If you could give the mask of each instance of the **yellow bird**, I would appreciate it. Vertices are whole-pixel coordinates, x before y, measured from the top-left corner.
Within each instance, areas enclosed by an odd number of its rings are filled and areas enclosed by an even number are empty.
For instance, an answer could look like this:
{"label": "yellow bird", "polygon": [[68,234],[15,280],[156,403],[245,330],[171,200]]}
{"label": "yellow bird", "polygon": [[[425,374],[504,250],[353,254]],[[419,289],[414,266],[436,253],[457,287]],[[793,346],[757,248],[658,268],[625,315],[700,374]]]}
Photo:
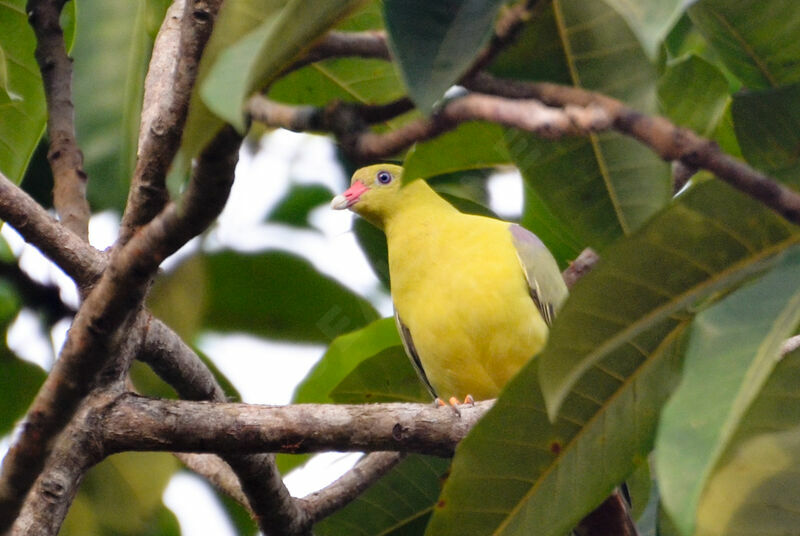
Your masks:
{"label": "yellow bird", "polygon": [[479,399],[494,398],[510,378],[533,356],[544,347],[554,314],[568,294],[554,257],[536,236],[519,225],[490,218],[461,213],[436,193],[422,179],[403,185],[403,168],[388,163],[361,168],[353,175],[349,189],[331,201],[333,209],[350,209],[384,231],[387,239],[391,290],[398,329],[409,357],[434,398],[438,400]]}

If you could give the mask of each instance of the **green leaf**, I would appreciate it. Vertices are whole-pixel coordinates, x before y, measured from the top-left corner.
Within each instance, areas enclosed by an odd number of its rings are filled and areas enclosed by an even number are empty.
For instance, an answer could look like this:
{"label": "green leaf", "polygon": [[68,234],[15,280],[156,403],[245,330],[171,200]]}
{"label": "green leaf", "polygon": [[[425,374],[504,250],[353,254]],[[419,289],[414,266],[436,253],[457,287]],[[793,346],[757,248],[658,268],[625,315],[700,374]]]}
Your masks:
{"label": "green leaf", "polygon": [[542,199],[533,188],[524,182],[524,210],[520,222],[525,228],[532,230],[547,246],[558,262],[561,268],[566,268],[570,261],[574,259],[579,255],[583,248],[581,239],[574,234],[571,225],[557,216]]}
{"label": "green leaf", "polygon": [[677,124],[691,129],[703,136],[710,137],[721,121],[729,101],[727,80],[713,65],[696,55],[689,55],[669,65],[658,83],[658,94],[661,111],[670,119]]}
{"label": "green leaf", "polygon": [[[320,273],[306,260],[285,252],[272,251],[255,254],[244,254],[225,251],[218,253],[195,256],[166,276],[174,301],[172,306],[176,314],[183,302],[188,314],[198,317],[187,323],[187,333],[205,330],[228,332],[238,331],[275,339],[303,342],[328,342],[341,334],[363,326],[377,318],[377,313],[371,304],[334,280]],[[182,278],[183,273],[191,273],[192,277]],[[192,263],[200,263],[198,267],[192,267]]]}
{"label": "green leaf", "polygon": [[337,337],[330,345],[324,355],[294,392],[293,403],[328,403],[335,402],[329,393],[364,361],[383,352],[397,348],[402,349],[402,343],[397,332],[394,318],[384,318],[375,321],[363,328]]}
{"label": "green leaf", "polygon": [[731,110],[737,138],[743,154],[749,163],[800,190],[800,112],[797,105],[800,100],[800,83],[775,89],[739,93],[734,96]]}
{"label": "green leaf", "polygon": [[[34,56],[36,40],[27,18],[25,0],[6,0],[0,4],[0,77],[0,172],[13,182],[19,183],[22,179],[31,157],[45,129],[46,119],[46,107],[42,81],[39,68]],[[69,50],[74,34],[75,2],[69,2],[64,6],[65,42]]]}
{"label": "green leaf", "polygon": [[146,1],[134,2],[82,2],[79,15],[81,25],[74,52],[74,71],[73,82],[77,138],[85,157],[85,169],[89,177],[87,195],[93,208],[97,210],[111,208],[121,211],[126,201],[130,177],[135,166],[139,124],[144,82],[154,38],[149,31],[147,18],[163,20],[164,11],[156,14]]}
{"label": "green leaf", "polygon": [[283,68],[311,46],[313,42],[345,15],[356,7],[363,0],[324,0],[311,3],[306,0],[289,0],[280,11],[271,12],[269,16],[264,16],[254,29],[220,52],[209,72],[200,84],[200,94],[207,108],[217,116],[219,125],[208,134],[209,138],[218,130],[223,121],[231,124],[241,132],[245,129],[242,107],[246,99],[256,90],[265,86],[277,76]]}
{"label": "green leaf", "polygon": [[656,59],[662,42],[683,13],[687,4],[686,0],[604,0],[610,5],[625,19],[650,58]]}
{"label": "green leaf", "polygon": [[353,222],[353,231],[360,248],[364,253],[374,273],[387,289],[390,287],[387,240],[383,232],[379,229],[371,224],[360,218],[356,218]]}
{"label": "green leaf", "polygon": [[470,122],[461,124],[455,129],[431,140],[415,144],[406,156],[404,163],[404,175],[409,179],[427,178],[442,174],[469,169],[480,169],[510,163],[511,158],[506,147],[503,135],[503,129],[497,125],[483,122]]}
{"label": "green leaf", "polygon": [[[292,403],[334,403],[331,392],[338,384],[362,363],[371,357],[392,349],[403,349],[393,318],[383,318],[375,321],[359,330],[339,336],[332,342],[323,356],[302,382],[296,388]],[[306,461],[310,457],[306,455],[298,456],[282,455],[278,454],[277,462],[282,474]]]}
{"label": "green leaf", "polygon": [[700,0],[691,6],[688,11],[693,23],[713,46],[728,69],[750,88],[767,88],[800,81],[800,41],[796,38],[800,31],[800,12],[793,0]]}
{"label": "green leaf", "polygon": [[[670,168],[651,151],[633,140],[614,133],[554,141],[542,139],[532,134],[508,129],[506,135],[509,152],[531,190],[556,218],[549,220],[549,226],[557,228],[568,222],[569,231],[558,231],[552,234],[570,235],[579,241],[580,248],[587,246],[600,250],[621,236],[632,233],[668,201],[670,196]],[[657,74],[623,19],[603,2],[582,2],[575,0],[556,0],[524,30],[518,43],[498,58],[492,69],[499,75],[523,79],[546,80],[580,86],[616,97],[644,112],[655,112]],[[548,234],[536,226],[530,227],[538,235]],[[532,224],[537,222],[525,214],[522,219]]]}
{"label": "green leaf", "polygon": [[434,105],[455,82],[465,73],[489,38],[497,12],[503,2],[499,0],[441,0],[437,2],[422,0],[384,0],[384,13],[390,48],[397,63],[410,96],[423,113],[430,113]]}
{"label": "green leaf", "polygon": [[770,534],[791,533],[798,525],[797,501],[798,479],[800,436],[799,420],[800,410],[796,393],[796,382],[800,369],[800,352],[795,351],[779,362],[758,397],[740,422],[738,429],[709,479],[698,507],[697,524],[702,534],[724,535],[737,531],[744,534]]}
{"label": "green leaf", "polygon": [[311,211],[324,203],[329,203],[334,195],[330,188],[317,184],[308,185],[294,184],[267,216],[268,221],[285,224],[296,227],[307,228],[311,226],[308,218]]}
{"label": "green leaf", "polygon": [[[694,321],[686,356],[683,380],[663,410],[657,441],[656,462],[663,502],[674,521],[684,534],[693,534],[699,501],[713,469],[738,429],[747,411],[758,396],[779,358],[783,341],[792,334],[800,322],[800,247],[795,246],[782,254],[775,262],[775,267],[759,280],[739,290],[697,316]],[[796,430],[800,429],[797,413],[786,413],[773,404],[771,413],[763,414],[758,426],[770,429],[769,422],[780,424],[784,430],[791,424],[788,443],[783,443],[783,449],[800,445]],[[706,516],[710,525],[702,528],[704,533],[729,534],[721,523],[726,514],[707,511]],[[749,447],[764,455],[769,452],[770,444],[756,447],[751,443]]]}
{"label": "green leaf", "polygon": [[[598,266],[578,282],[553,326],[547,346],[539,357],[541,383],[550,415],[556,415],[565,397],[585,373],[605,366],[607,357],[627,347],[635,354],[640,337],[674,323],[694,310],[700,303],[728,290],[773,263],[779,252],[800,241],[800,230],[760,204],[719,181],[708,181],[694,187],[633,235],[609,248]],[[610,375],[609,381],[619,381]]]}
{"label": "green leaf", "polygon": [[145,534],[174,534],[174,517],[166,513],[162,501],[163,492],[172,476],[179,467],[177,460],[170,453],[129,452],[112,456],[90,470],[82,483],[75,503],[82,504],[77,509],[71,508],[60,533],[66,536],[92,534],[130,536]]}
{"label": "green leaf", "polygon": [[[549,421],[539,386],[536,357],[509,382],[494,406],[458,446],[450,474],[426,534],[433,535],[483,534],[558,536],[565,534],[593,509],[645,459],[652,446],[659,408],[677,382],[680,368],[680,337],[684,325],[679,325],[665,337],[663,331],[639,342],[641,346],[614,362],[604,364],[603,372],[598,370],[570,394],[561,416],[553,422]],[[622,385],[605,377],[605,373],[627,377]]]}
{"label": "green leaf", "polygon": [[345,534],[352,536],[418,536],[424,528],[441,488],[441,481],[445,477],[450,460],[418,455],[411,455],[347,506],[314,526],[314,534],[321,536],[333,536]]}
{"label": "green leaf", "polygon": [[332,400],[337,403],[417,402],[431,402],[431,396],[413,368],[402,346],[393,346],[363,361],[332,390],[329,395]]}
{"label": "green leaf", "polygon": [[4,436],[12,430],[17,420],[23,416],[44,381],[46,374],[40,367],[19,359],[7,347],[4,341],[0,346],[0,436]]}

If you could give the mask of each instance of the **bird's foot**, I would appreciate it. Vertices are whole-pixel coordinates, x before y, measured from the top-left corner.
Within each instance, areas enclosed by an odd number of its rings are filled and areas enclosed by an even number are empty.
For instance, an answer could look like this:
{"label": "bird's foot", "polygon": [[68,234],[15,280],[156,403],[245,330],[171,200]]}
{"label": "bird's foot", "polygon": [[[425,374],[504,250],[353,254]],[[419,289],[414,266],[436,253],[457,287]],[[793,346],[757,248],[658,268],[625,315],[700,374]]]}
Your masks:
{"label": "bird's foot", "polygon": [[437,397],[434,402],[436,407],[449,407],[453,411],[456,416],[460,418],[461,416],[460,410],[457,408],[458,400],[454,397],[450,397],[449,404],[444,402],[442,399]]}

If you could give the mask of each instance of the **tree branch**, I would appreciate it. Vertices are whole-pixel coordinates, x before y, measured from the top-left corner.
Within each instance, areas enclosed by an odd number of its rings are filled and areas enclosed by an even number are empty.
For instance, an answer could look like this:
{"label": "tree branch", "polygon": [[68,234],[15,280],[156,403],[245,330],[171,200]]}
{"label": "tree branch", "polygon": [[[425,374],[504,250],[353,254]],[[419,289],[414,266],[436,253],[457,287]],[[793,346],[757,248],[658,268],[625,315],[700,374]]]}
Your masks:
{"label": "tree branch", "polygon": [[87,176],[83,169],[83,156],[75,140],[74,111],[72,100],[72,61],[67,55],[59,19],[65,0],[29,0],[26,7],[30,22],[37,39],[35,56],[42,75],[48,112],[48,134],[50,141],[48,157],[53,173],[54,181],[53,204],[64,225],[84,241],[88,239],[89,206],[85,196]]}
{"label": "tree branch", "polygon": [[109,452],[132,450],[230,453],[267,452],[300,453],[328,451],[391,451],[416,452],[451,457],[458,442],[490,406],[492,402],[480,402],[460,407],[461,417],[430,404],[395,403],[362,405],[301,404],[285,406],[261,406],[246,404],[159,400],[126,394],[104,409],[101,418],[104,443]]}
{"label": "tree branch", "polygon": [[579,88],[549,83],[524,82],[495,78],[486,73],[480,73],[464,84],[473,90],[514,99],[536,99],[550,106],[595,106],[603,110],[611,120],[610,127],[639,141],[650,148],[666,161],[679,161],[691,168],[708,170],[724,181],[748,195],[760,201],[793,223],[800,224],[800,194],[746,164],[723,152],[715,142],[701,137],[690,130],[676,126],[663,117],[645,115],[632,109],[620,101],[598,93]]}
{"label": "tree branch", "polygon": [[224,205],[231,185],[241,137],[231,129],[224,129],[209,145],[202,154],[182,203],[169,205],[162,213],[145,227],[123,248],[117,251],[109,266],[78,312],[60,356],[33,402],[21,434],[4,459],[0,481],[0,532],[4,531],[18,512],[23,500],[53,447],[54,439],[72,417],[78,405],[94,385],[95,376],[115,354],[115,348],[125,341],[126,333],[120,328],[131,323],[140,308],[149,280],[161,261],[210,224]]}
{"label": "tree branch", "polygon": [[350,470],[330,485],[299,500],[301,507],[307,514],[311,525],[331,515],[351,502],[405,458],[405,453],[399,452],[374,452],[364,457]]}
{"label": "tree branch", "polygon": [[188,111],[189,102],[199,66],[200,58],[209,38],[221,4],[221,0],[207,1],[178,0],[170,6],[155,42],[145,85],[138,148],[138,157],[120,230],[117,247],[127,243],[139,227],[147,223],[161,211],[169,200],[166,184],[167,171],[179,147]]}

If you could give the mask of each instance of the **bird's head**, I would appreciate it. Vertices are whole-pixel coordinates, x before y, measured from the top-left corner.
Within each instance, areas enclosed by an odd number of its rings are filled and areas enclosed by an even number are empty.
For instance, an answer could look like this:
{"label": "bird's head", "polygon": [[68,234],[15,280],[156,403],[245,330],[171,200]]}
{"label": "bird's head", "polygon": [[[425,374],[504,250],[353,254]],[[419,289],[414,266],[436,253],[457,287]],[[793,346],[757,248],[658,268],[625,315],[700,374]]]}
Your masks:
{"label": "bird's head", "polygon": [[331,203],[331,208],[339,210],[349,208],[371,223],[382,228],[387,217],[396,212],[404,203],[404,193],[401,189],[403,168],[399,166],[390,164],[379,164],[361,168],[353,174],[350,187],[342,194],[336,196]]}

